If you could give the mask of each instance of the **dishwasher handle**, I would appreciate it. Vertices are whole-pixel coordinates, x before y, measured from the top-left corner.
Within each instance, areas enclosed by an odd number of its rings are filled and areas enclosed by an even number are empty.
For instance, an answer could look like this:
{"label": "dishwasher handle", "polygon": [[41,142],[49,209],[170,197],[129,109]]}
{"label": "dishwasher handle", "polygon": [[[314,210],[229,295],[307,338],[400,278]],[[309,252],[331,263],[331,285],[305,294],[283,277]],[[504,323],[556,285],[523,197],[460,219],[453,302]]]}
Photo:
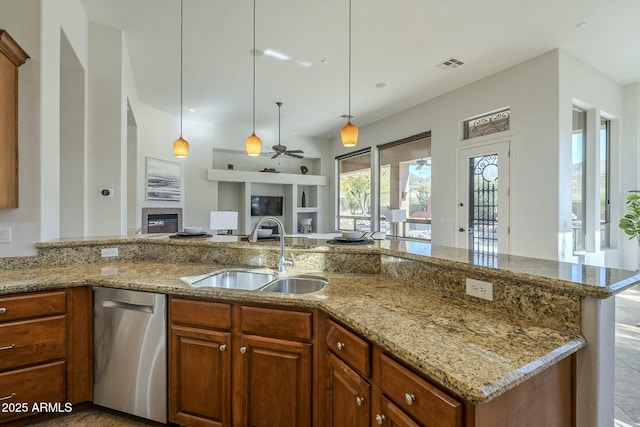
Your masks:
{"label": "dishwasher handle", "polygon": [[101,303],[102,307],[107,308],[113,308],[154,314],[154,304],[143,304],[124,301],[108,299],[104,299]]}

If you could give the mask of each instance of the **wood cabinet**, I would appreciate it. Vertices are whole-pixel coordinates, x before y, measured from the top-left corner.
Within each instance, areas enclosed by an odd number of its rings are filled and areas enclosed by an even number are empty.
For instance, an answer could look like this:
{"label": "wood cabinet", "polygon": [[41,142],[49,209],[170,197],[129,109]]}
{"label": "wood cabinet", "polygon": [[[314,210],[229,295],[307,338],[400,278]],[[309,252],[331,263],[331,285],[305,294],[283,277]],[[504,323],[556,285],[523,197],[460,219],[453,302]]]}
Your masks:
{"label": "wood cabinet", "polygon": [[19,203],[18,190],[18,67],[27,60],[28,56],[5,30],[0,29],[0,208],[17,208]]}
{"label": "wood cabinet", "polygon": [[298,426],[312,426],[313,313],[187,299],[172,297],[170,301],[169,418],[171,422],[192,426]]}
{"label": "wood cabinet", "polygon": [[0,297],[0,394],[0,401],[13,406],[6,406],[9,410],[0,412],[0,423],[40,413],[33,410],[32,404],[43,402],[58,404],[64,409],[66,404],[74,404],[91,400],[91,346],[90,342],[91,312],[91,294],[89,288],[76,288],[66,290],[11,295]]}
{"label": "wood cabinet", "polygon": [[[559,427],[575,427],[575,355],[565,358],[537,375],[489,402],[477,405],[466,402],[431,383],[425,378],[398,362],[380,348],[372,346],[356,334],[331,319],[326,319],[325,345],[328,349],[326,393],[327,425],[332,427],[376,425],[391,427],[474,427],[504,426],[509,427],[535,427],[541,425]],[[361,405],[364,410],[370,410],[370,415],[359,411]]]}
{"label": "wood cabinet", "polygon": [[327,382],[328,386],[327,403],[328,425],[336,427],[366,427],[370,425],[371,399],[370,384],[357,373],[332,353],[328,354],[328,375]]}

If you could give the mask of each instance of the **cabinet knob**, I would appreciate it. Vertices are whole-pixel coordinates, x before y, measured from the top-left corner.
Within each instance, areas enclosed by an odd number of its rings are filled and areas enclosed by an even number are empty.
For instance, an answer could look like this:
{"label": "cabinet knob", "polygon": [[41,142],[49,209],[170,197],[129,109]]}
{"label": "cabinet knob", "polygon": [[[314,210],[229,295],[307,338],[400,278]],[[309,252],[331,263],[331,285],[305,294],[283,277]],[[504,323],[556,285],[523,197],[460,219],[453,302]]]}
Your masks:
{"label": "cabinet knob", "polygon": [[341,351],[345,348],[345,344],[341,342],[338,342],[336,345],[338,350]]}
{"label": "cabinet knob", "polygon": [[378,425],[382,425],[385,420],[386,419],[384,415],[380,414],[377,414],[375,418],[375,420]]}
{"label": "cabinet knob", "polygon": [[415,401],[415,397],[414,395],[409,393],[405,393],[404,398],[405,396],[405,401],[408,405],[412,405]]}
{"label": "cabinet knob", "polygon": [[2,314],[6,313],[7,309],[4,307],[0,307],[0,314]]}
{"label": "cabinet knob", "polygon": [[223,352],[226,350],[226,346],[227,345],[223,344],[219,346],[219,349],[222,353]]}
{"label": "cabinet knob", "polygon": [[356,402],[357,406],[362,406],[363,402],[364,402],[364,398],[362,397],[356,397]]}
{"label": "cabinet knob", "polygon": [[240,352],[243,354],[245,354],[247,350],[247,348],[248,347],[244,346],[240,348]]}

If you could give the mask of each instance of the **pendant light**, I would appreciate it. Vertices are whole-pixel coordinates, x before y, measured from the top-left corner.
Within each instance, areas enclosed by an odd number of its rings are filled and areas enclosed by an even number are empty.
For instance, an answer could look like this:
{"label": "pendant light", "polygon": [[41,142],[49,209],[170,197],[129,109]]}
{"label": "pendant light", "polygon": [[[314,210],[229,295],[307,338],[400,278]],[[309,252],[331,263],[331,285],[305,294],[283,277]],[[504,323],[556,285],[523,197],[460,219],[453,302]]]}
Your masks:
{"label": "pendant light", "polygon": [[352,20],[352,13],[351,0],[349,0],[349,29],[348,33],[349,38],[348,55],[348,113],[347,117],[348,121],[341,131],[341,138],[343,146],[348,147],[353,147],[357,145],[358,137],[358,127],[351,122],[351,67],[352,55],[351,50],[352,38],[351,34]]}
{"label": "pendant light", "polygon": [[174,141],[173,146],[175,156],[179,158],[186,158],[189,151],[189,143],[182,137],[183,119],[183,0],[180,0],[180,137]]}
{"label": "pendant light", "polygon": [[255,66],[256,50],[255,46],[256,20],[256,1],[254,0],[253,3],[253,49],[251,53],[253,58],[253,103],[252,101],[253,108],[253,112],[252,116],[253,120],[252,129],[252,135],[247,138],[245,143],[247,155],[250,156],[259,156],[261,152],[262,144],[261,140],[255,133],[255,90],[256,84],[255,71],[256,67]]}

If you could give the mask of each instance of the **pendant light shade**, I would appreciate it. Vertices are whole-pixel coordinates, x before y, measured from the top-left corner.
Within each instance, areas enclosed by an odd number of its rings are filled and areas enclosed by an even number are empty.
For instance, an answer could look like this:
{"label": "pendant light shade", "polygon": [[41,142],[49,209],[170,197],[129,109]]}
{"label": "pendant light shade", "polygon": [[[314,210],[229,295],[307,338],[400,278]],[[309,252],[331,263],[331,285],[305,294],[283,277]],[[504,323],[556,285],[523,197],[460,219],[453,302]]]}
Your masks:
{"label": "pendant light shade", "polygon": [[252,135],[247,138],[245,143],[247,155],[252,156],[259,156],[261,152],[262,142],[260,138],[253,133]]}
{"label": "pendant light shade", "polygon": [[357,145],[359,131],[357,126],[351,123],[349,119],[348,123],[343,126],[341,130],[341,138],[343,146],[348,147],[353,147]]}
{"label": "pendant light shade", "polygon": [[253,94],[252,103],[253,107],[252,116],[252,135],[247,138],[245,142],[246,152],[248,156],[259,156],[262,148],[262,142],[260,138],[255,135],[255,103],[256,83],[255,85],[256,78],[255,65],[256,51],[255,47],[256,19],[256,1],[254,0],[253,3],[253,48],[251,52],[252,56],[253,70],[253,83],[252,96]]}
{"label": "pendant light shade", "polygon": [[173,147],[174,151],[174,155],[178,158],[185,158],[188,156],[189,148],[189,143],[182,137],[183,117],[183,0],[180,0],[180,137],[174,141]]}
{"label": "pendant light shade", "polygon": [[341,139],[344,147],[353,147],[357,145],[359,131],[357,126],[351,122],[351,76],[352,46],[351,48],[352,40],[352,5],[351,0],[349,0],[349,7],[348,48],[348,115],[347,117],[348,121],[341,131]]}
{"label": "pendant light shade", "polygon": [[179,138],[174,141],[173,146],[174,153],[176,157],[181,158],[185,158],[188,156],[189,148],[189,143],[184,139],[183,139],[181,135]]}

